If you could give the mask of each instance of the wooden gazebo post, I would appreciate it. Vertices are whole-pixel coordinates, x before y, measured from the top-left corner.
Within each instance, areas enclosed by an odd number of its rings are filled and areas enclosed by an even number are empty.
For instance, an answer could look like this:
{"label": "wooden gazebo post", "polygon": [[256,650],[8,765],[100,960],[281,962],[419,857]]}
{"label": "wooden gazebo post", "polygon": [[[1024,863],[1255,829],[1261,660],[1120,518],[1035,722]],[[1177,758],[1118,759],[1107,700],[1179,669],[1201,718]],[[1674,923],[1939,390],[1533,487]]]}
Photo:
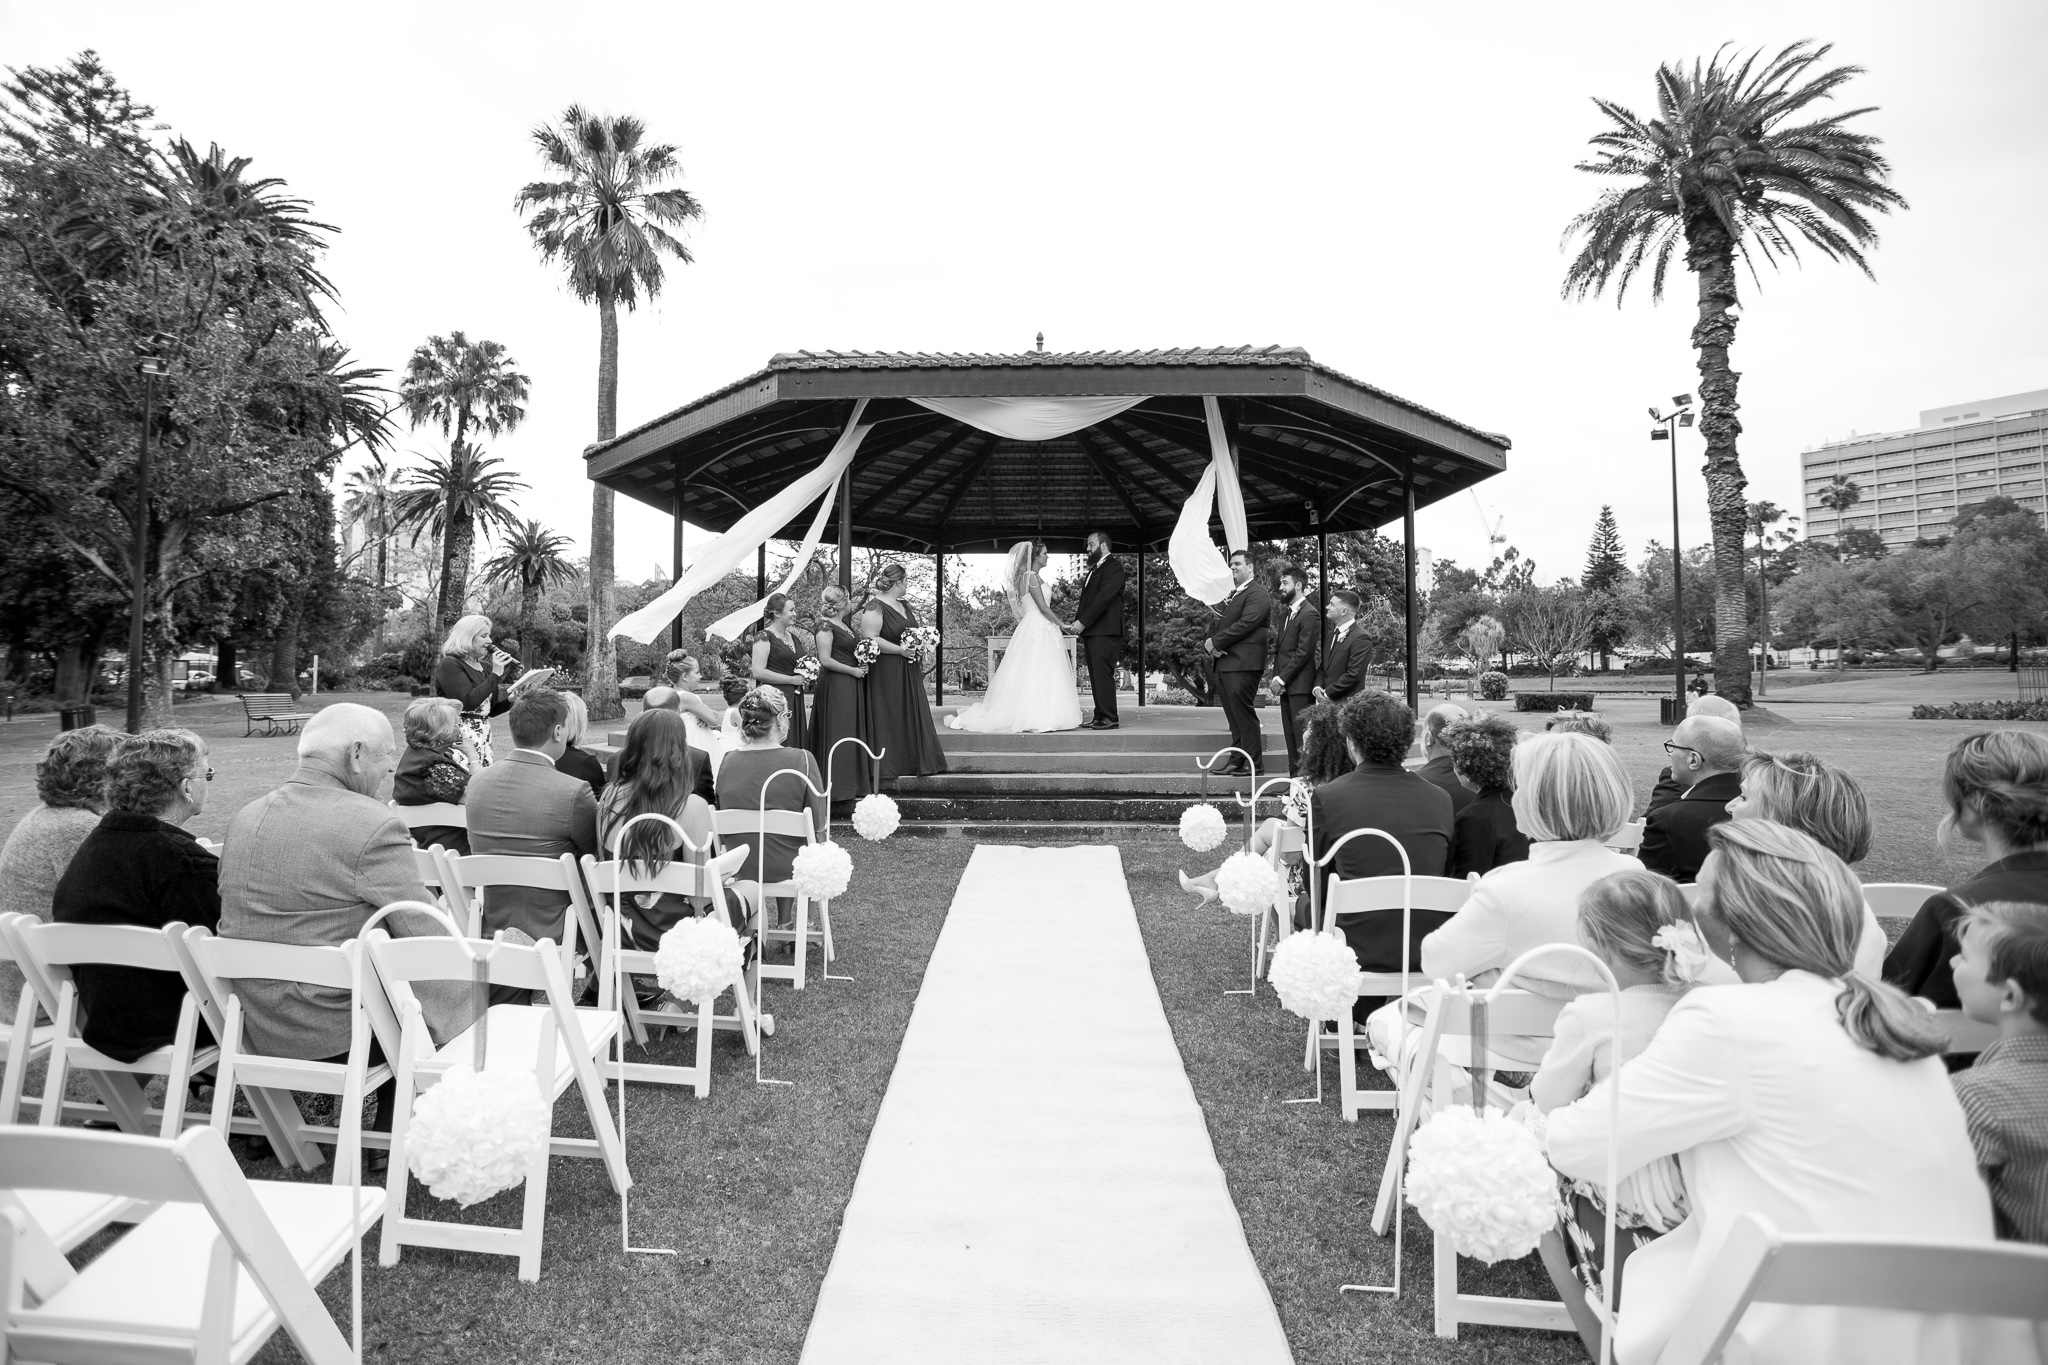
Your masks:
{"label": "wooden gazebo post", "polygon": [[1137,705],[1142,708],[1147,704],[1147,682],[1145,640],[1146,602],[1146,575],[1145,564],[1147,547],[1141,542],[1137,547],[1137,676],[1136,683]]}
{"label": "wooden gazebo post", "polygon": [[943,544],[934,545],[936,586],[934,614],[935,625],[940,641],[936,658],[934,675],[935,705],[944,706],[944,642],[945,596],[946,589]]}
{"label": "wooden gazebo post", "polygon": [[1415,498],[1412,461],[1403,461],[1404,605],[1405,621],[1406,701],[1412,713],[1419,707],[1418,638],[1415,534]]}
{"label": "wooden gazebo post", "polygon": [[[838,523],[839,583],[841,588],[850,598],[853,590],[851,557],[853,524],[852,517],[852,472],[850,467],[841,477],[837,494],[839,514]],[[852,607],[857,611],[861,604],[853,602]]]}
{"label": "wooden gazebo post", "polygon": [[[684,570],[685,534],[683,513],[685,490],[682,461],[678,459],[672,463],[674,481],[672,511],[672,583],[680,581]],[[684,648],[684,629],[681,612],[671,624],[671,650]]]}

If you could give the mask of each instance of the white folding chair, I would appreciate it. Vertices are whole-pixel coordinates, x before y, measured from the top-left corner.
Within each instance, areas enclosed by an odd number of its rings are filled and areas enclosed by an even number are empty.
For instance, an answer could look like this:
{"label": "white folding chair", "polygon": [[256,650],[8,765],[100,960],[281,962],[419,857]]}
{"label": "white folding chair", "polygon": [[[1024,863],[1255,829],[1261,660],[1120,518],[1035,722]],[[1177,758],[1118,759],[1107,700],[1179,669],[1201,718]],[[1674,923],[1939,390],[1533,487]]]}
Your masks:
{"label": "white folding chair", "polygon": [[[246,1089],[253,1112],[275,1125],[282,1138],[272,1138],[282,1164],[316,1171],[323,1161],[318,1144],[339,1145],[341,1127],[305,1123],[291,1092],[345,1095],[351,1068],[360,1068],[362,1093],[373,1092],[393,1075],[388,1063],[371,1066],[367,1054],[341,1063],[267,1055],[249,1050],[244,1034],[245,1012],[235,986],[242,980],[280,981],[329,990],[351,991],[351,946],[292,945],[219,937],[196,925],[174,940],[192,997],[198,1001],[221,1051],[216,1067],[213,1126],[227,1132],[236,1086]],[[383,993],[370,988],[362,993],[361,1007],[366,1011],[370,1035],[381,1043],[387,1056],[395,1054],[400,1029]],[[363,1145],[388,1149],[389,1134],[364,1132]],[[346,1175],[336,1164],[337,1182]]]}
{"label": "white folding chair", "polygon": [[554,858],[512,855],[459,855],[439,850],[444,870],[444,899],[450,900],[450,910],[472,939],[487,938],[482,922],[489,908],[489,890],[493,887],[514,887],[546,890],[567,895],[569,904],[560,935],[553,935],[560,946],[565,973],[574,979],[578,935],[594,955],[601,938],[575,854],[564,853]]}
{"label": "white folding chair", "polygon": [[1631,855],[1638,854],[1644,835],[1646,821],[1638,820],[1625,824],[1612,834],[1605,845],[1613,851]]}
{"label": "white folding chair", "polygon": [[[1291,924],[1280,924],[1277,907],[1267,906],[1256,913],[1254,929],[1254,963],[1251,986],[1242,990],[1227,989],[1225,995],[1255,994],[1258,980],[1264,975],[1269,954],[1268,939],[1269,923],[1276,929],[1271,941],[1273,946],[1291,930]],[[1289,787],[1294,780],[1283,775],[1256,785],[1250,797],[1232,792],[1241,811],[1245,830],[1242,851],[1249,851],[1257,824],[1256,815],[1259,801],[1272,789]],[[1265,853],[1267,861],[1285,880],[1286,871],[1279,845],[1289,830],[1294,836],[1290,852],[1300,853],[1303,847],[1301,831],[1283,823],[1282,831]]]}
{"label": "white folding chair", "polygon": [[467,829],[465,806],[454,803],[432,803],[412,805],[401,805],[394,801],[388,804],[393,813],[397,815],[410,831],[423,827],[442,827]]}
{"label": "white folding chair", "polygon": [[[16,1123],[24,1104],[40,1110],[40,1100],[23,1096],[28,1065],[49,1051],[55,1036],[55,1025],[39,1023],[40,1007],[37,993],[26,980],[28,968],[17,961],[17,953],[10,936],[0,927],[0,962],[15,963],[24,978],[19,994],[15,1016],[11,1021],[0,1021],[0,1047],[4,1047],[6,1072],[0,1079],[0,1124]],[[17,916],[0,914],[0,925],[12,922]],[[34,916],[19,916],[31,923],[37,922]]]}
{"label": "white folding chair", "polygon": [[[799,992],[805,986],[808,948],[815,939],[821,947],[827,979],[831,979],[830,964],[836,955],[828,900],[815,902],[820,928],[810,929],[811,898],[800,892],[792,880],[768,884],[742,877],[735,885],[754,902],[761,940],[757,969],[760,979],[790,982]],[[714,827],[723,848],[737,838],[759,851],[768,835],[799,837],[808,845],[818,843],[811,811],[720,809],[714,812]],[[793,926],[788,929],[773,928],[769,901],[783,898],[794,899]],[[768,964],[764,959],[769,942],[791,941],[794,951],[792,964]],[[810,784],[807,775],[796,769],[781,769],[765,778],[761,790],[763,802],[772,781],[791,775],[813,792],[824,793]],[[748,859],[758,876],[764,870],[757,854]]]}
{"label": "white folding chair", "polygon": [[138,1077],[163,1076],[166,1081],[165,1100],[160,1113],[160,1137],[175,1137],[183,1124],[188,1083],[194,1073],[215,1063],[217,1047],[197,1047],[198,1007],[189,992],[183,998],[172,1044],[154,1049],[132,1062],[122,1062],[84,1042],[73,967],[83,965],[110,965],[180,974],[180,965],[170,939],[185,928],[181,923],[158,930],[136,926],[39,923],[20,917],[3,928],[11,937],[31,988],[54,1023],[38,1123],[54,1128],[67,1107],[63,1099],[71,1067],[91,1075],[109,1116],[124,1132],[141,1134],[150,1115]]}
{"label": "white folding chair", "polygon": [[[1271,958],[1279,943],[1293,931],[1292,919],[1277,904],[1266,908],[1259,916],[1254,979],[1264,978],[1268,971]],[[1268,861],[1284,882],[1288,877],[1288,858],[1306,859],[1306,836],[1303,828],[1284,822],[1276,829],[1274,840],[1267,850]]]}
{"label": "white folding chair", "polygon": [[171,1141],[111,1133],[14,1127],[0,1130],[0,1169],[20,1184],[159,1206],[83,1269],[74,1271],[19,1204],[0,1207],[0,1303],[5,1359],[59,1362],[187,1361],[197,1365],[238,1365],[254,1356],[281,1327],[311,1365],[351,1365],[359,1358],[322,1304],[316,1287],[384,1213],[384,1191],[292,1182],[247,1181],[217,1131],[201,1125]]}
{"label": "white folding chair", "polygon": [[[396,1265],[403,1243],[517,1257],[521,1281],[539,1279],[549,1155],[603,1159],[615,1190],[623,1197],[632,1182],[595,1063],[619,1028],[620,1016],[614,1011],[575,1008],[558,953],[547,939],[530,946],[433,936],[391,938],[379,927],[366,933],[370,961],[401,1023],[395,1067],[396,1089],[387,1192],[392,1213],[383,1224],[379,1263]],[[407,1170],[405,1142],[415,1095],[439,1081],[454,1066],[475,1064],[481,1032],[486,1068],[492,1056],[509,1056],[522,1065],[530,1061],[543,1095],[553,1102],[572,1086],[578,1090],[594,1139],[552,1137],[548,1149],[537,1151],[528,1169],[520,1227],[498,1228],[404,1216]],[[490,1006],[486,1016],[443,1046],[435,1047],[412,983],[426,981],[473,981],[480,961],[486,983],[542,993],[544,1004]]]}
{"label": "white folding chair", "polygon": [[[1764,1216],[1747,1212],[1736,1219],[1709,1273],[1692,1291],[1658,1359],[1658,1365],[1708,1365],[1719,1360],[1751,1304],[1762,1303],[1881,1310],[2018,1321],[1958,1325],[1960,1330],[2010,1328],[2014,1346],[2034,1335],[2020,1324],[2048,1321],[2048,1248],[2012,1242],[1978,1242],[1782,1233]],[[1971,1359],[2009,1359],[1992,1348]]]}
{"label": "white folding chair", "polygon": [[1870,883],[1863,886],[1864,898],[1872,913],[1881,918],[1913,918],[1927,900],[1944,892],[1947,888],[1932,885],[1908,883]]}
{"label": "white folding chair", "polygon": [[730,879],[749,854],[747,848],[734,848],[702,864],[673,860],[656,871],[635,871],[631,862],[584,859],[584,874],[603,908],[600,1007],[620,1007],[634,1041],[645,1047],[648,1026],[696,1030],[695,1061],[690,1066],[626,1061],[624,1034],[615,1035],[611,1072],[615,1079],[692,1087],[698,1097],[708,1096],[711,1083],[711,1043],[719,1028],[741,1030],[749,1052],[760,1057],[760,1036],[770,1022],[758,1012],[743,970],[729,985],[735,1001],[732,1014],[718,1014],[716,998],[694,1005],[684,1002],[644,1009],[622,981],[630,975],[655,975],[655,953],[630,947],[625,937],[631,916],[624,912],[624,897],[637,893],[674,894],[720,902],[726,894],[737,896]]}

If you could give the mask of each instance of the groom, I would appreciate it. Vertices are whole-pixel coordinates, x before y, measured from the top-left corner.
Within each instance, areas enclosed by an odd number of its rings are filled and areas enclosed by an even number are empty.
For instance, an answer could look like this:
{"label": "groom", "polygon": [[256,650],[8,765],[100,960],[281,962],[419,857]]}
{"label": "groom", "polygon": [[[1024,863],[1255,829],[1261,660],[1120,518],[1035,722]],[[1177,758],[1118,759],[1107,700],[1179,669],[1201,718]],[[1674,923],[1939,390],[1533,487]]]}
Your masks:
{"label": "groom", "polygon": [[1081,591],[1075,620],[1064,628],[1080,636],[1090,680],[1094,709],[1092,719],[1084,720],[1082,728],[1111,730],[1119,728],[1115,674],[1123,652],[1125,569],[1111,554],[1111,539],[1106,531],[1092,531],[1086,539],[1086,556],[1090,566]]}

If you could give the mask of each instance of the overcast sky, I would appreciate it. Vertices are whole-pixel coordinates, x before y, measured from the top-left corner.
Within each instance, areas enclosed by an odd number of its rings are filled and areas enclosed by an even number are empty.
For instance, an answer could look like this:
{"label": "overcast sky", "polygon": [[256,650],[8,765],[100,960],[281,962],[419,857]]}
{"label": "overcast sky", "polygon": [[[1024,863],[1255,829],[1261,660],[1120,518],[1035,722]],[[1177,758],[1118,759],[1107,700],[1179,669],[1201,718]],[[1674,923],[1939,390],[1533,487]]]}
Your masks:
{"label": "overcast sky", "polygon": [[[343,301],[336,328],[363,360],[396,370],[426,335],[457,329],[505,343],[534,382],[527,423],[491,445],[531,484],[521,509],[585,543],[589,508],[579,452],[594,434],[597,322],[534,257],[511,199],[539,170],[528,132],[572,103],[641,116],[655,139],[673,142],[706,215],[661,299],[622,324],[621,431],[758,369],[777,350],[1021,351],[1042,331],[1053,351],[1282,343],[1374,385],[1513,439],[1508,471],[1477,494],[1547,579],[1579,570],[1598,505],[1612,502],[1631,551],[1669,534],[1668,466],[1647,439],[1647,406],[1693,388],[1691,276],[1662,304],[1562,303],[1560,229],[1598,187],[1572,168],[1600,123],[1594,94],[1650,111],[1658,62],[1809,37],[1835,43],[1834,59],[1868,68],[1847,90],[1885,146],[1911,209],[1883,223],[1874,282],[1822,259],[1744,287],[1737,351],[1750,494],[1797,508],[1797,453],[1847,433],[1914,426],[1920,408],[2048,386],[2048,79],[2048,4],[1955,3],[1526,5],[864,4],[388,4],[0,3],[0,61],[49,64],[89,47],[178,134],[252,157],[342,229],[327,265]],[[1488,557],[1481,510],[1464,497],[1423,513],[1421,543],[1466,564]],[[666,519],[621,499],[618,568],[635,579],[667,567]],[[1707,535],[1697,435],[1683,433],[1681,491],[1688,544]],[[423,430],[399,450],[439,448]]]}

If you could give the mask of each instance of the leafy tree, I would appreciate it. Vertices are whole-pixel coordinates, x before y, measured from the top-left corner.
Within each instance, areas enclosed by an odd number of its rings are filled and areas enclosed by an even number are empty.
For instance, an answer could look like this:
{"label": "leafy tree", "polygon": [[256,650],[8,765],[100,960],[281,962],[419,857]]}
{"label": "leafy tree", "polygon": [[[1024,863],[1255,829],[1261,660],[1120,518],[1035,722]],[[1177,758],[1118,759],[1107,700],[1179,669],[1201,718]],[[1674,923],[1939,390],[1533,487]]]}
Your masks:
{"label": "leafy tree", "polygon": [[[524,417],[531,381],[515,369],[507,348],[486,338],[472,342],[459,329],[446,336],[432,336],[412,352],[399,391],[410,425],[435,424],[451,441],[448,459],[438,468],[430,462],[430,476],[439,481],[446,504],[432,520],[441,544],[440,594],[428,622],[431,636],[463,614],[475,534],[494,524],[511,525],[503,507],[496,507],[497,519],[476,520],[482,509],[459,505],[475,480],[479,454],[470,438],[475,429],[494,436],[516,429]],[[419,498],[406,498],[405,524],[415,526],[428,523]]]}
{"label": "leafy tree", "polygon": [[2039,517],[2011,498],[1994,497],[1961,509],[1953,520],[1952,546],[1963,558],[1976,582],[1977,607],[1966,616],[1965,627],[1985,638],[2009,640],[2011,668],[2017,672],[2021,637],[2039,637],[2048,609],[2048,533]]}
{"label": "leafy tree", "polygon": [[1729,361],[1736,328],[1736,256],[1750,266],[1797,258],[1800,242],[1870,273],[1864,253],[1877,239],[1870,215],[1906,206],[1887,180],[1890,171],[1877,138],[1846,126],[1868,108],[1817,116],[1813,109],[1862,72],[1853,65],[1822,69],[1831,47],[1800,41],[1766,60],[1721,49],[1708,63],[1662,64],[1657,74],[1657,117],[1646,120],[1611,100],[1594,101],[1612,126],[1590,139],[1596,153],[1578,169],[1622,181],[1569,223],[1566,237],[1582,240],[1562,286],[1565,297],[1583,299],[1613,285],[1618,305],[1638,270],[1649,269],[1653,299],[1660,298],[1669,265],[1682,242],[1684,266],[1697,277],[1697,319],[1690,338],[1697,353],[1714,551],[1717,692],[1748,706],[1749,638],[1744,564],[1745,478],[1738,455],[1737,376]]}
{"label": "leafy tree", "polygon": [[483,583],[517,590],[519,594],[518,634],[525,663],[535,663],[534,642],[529,638],[539,600],[546,587],[575,581],[579,576],[576,566],[562,553],[571,543],[568,538],[550,531],[537,520],[529,520],[509,533],[496,555],[483,566]]}
{"label": "leafy tree", "polygon": [[1587,562],[1581,582],[1589,597],[1592,614],[1589,647],[1601,655],[1601,671],[1607,671],[1611,652],[1626,641],[1631,632],[1633,614],[1625,590],[1631,579],[1625,550],[1611,506],[1602,505],[1588,549]]}
{"label": "leafy tree", "polygon": [[1488,613],[1472,619],[1455,638],[1457,646],[1472,662],[1475,672],[1481,672],[1490,667],[1492,659],[1508,636],[1508,629],[1502,622]]}
{"label": "leafy tree", "polygon": [[437,637],[463,613],[467,600],[467,581],[476,534],[511,529],[519,524],[509,501],[515,492],[527,486],[502,467],[502,460],[484,455],[479,447],[458,440],[447,457],[429,457],[422,466],[407,471],[406,482],[393,501],[396,529],[427,532],[440,546],[441,588],[428,617],[428,636]]}
{"label": "leafy tree", "polygon": [[[515,207],[530,214],[526,227],[545,264],[561,263],[577,299],[597,304],[600,327],[597,441],[609,441],[616,435],[618,376],[618,306],[633,311],[641,294],[655,299],[664,283],[663,254],[687,264],[694,259],[685,244],[671,232],[702,216],[701,204],[685,190],[663,186],[682,171],[673,145],[643,146],[644,124],[630,116],[603,117],[571,104],[557,125],[535,128],[532,137],[554,179],[529,183],[516,195]],[[585,696],[592,720],[610,720],[622,716],[611,627],[616,620],[614,580],[614,495],[610,489],[593,482],[589,582],[590,671]]]}
{"label": "leafy tree", "polygon": [[1770,527],[1787,519],[1787,514],[1773,502],[1764,500],[1747,503],[1748,529],[1756,537],[1758,570],[1758,604],[1756,634],[1764,643],[1768,651],[1772,632],[1768,601],[1768,558]]}
{"label": "leafy tree", "polygon": [[1813,561],[1786,583],[1780,599],[1780,617],[1787,636],[1804,640],[1810,649],[1829,643],[1837,648],[1836,669],[1844,668],[1848,651],[1863,645],[1887,643],[1893,637],[1897,624],[1887,595],[1870,581],[1874,565],[1846,562],[1830,558]]}
{"label": "leafy tree", "polygon": [[1980,607],[1980,585],[1969,564],[1967,552],[1954,547],[1931,549],[1911,547],[1867,568],[1863,580],[1885,594],[1900,632],[1921,652],[1927,673],[1939,667],[1938,649],[1956,638],[1962,622]]}
{"label": "leafy tree", "polygon": [[[1671,557],[1669,550],[1654,539],[1648,542],[1637,568],[1639,614],[1633,639],[1652,650],[1673,651]],[[1697,546],[1682,555],[1683,599],[1685,634],[1683,650],[1688,653],[1714,650],[1718,612],[1713,598],[1699,586],[1710,579],[1714,563],[1712,546]]]}

